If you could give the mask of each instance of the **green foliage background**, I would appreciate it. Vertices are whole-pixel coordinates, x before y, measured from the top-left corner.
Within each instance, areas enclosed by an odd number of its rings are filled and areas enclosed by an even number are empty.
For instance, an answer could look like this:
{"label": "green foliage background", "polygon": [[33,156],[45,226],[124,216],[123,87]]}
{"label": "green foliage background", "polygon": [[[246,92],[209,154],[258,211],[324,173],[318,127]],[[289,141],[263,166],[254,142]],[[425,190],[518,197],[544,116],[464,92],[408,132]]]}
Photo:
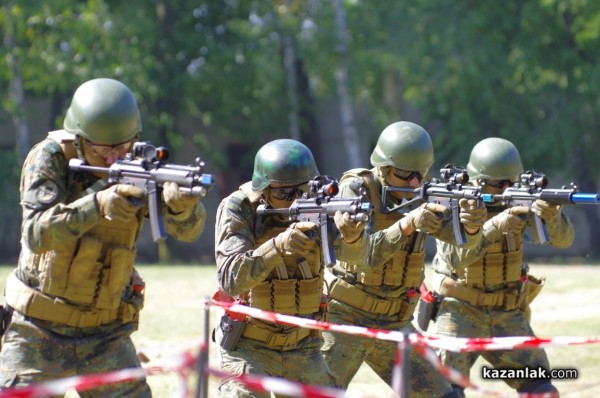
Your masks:
{"label": "green foliage background", "polygon": [[[341,64],[332,2],[314,0],[224,1],[60,0],[45,2],[22,0],[1,2],[0,17],[4,45],[0,51],[0,88],[7,93],[15,79],[22,81],[27,98],[50,98],[54,114],[48,129],[59,127],[72,93],[81,82],[104,75],[126,81],[139,98],[147,138],[176,150],[190,141],[218,168],[226,168],[231,160],[219,151],[211,150],[208,134],[217,134],[229,142],[247,146],[249,150],[236,167],[251,167],[254,151],[267,137],[287,136],[289,104],[286,98],[286,74],[282,62],[283,38],[290,35],[295,46],[297,75],[302,85],[300,121],[304,140],[315,139],[313,115],[320,101],[336,99],[335,69]],[[524,163],[548,174],[565,175],[564,183],[575,180],[583,191],[597,191],[600,165],[596,150],[600,143],[600,2],[591,0],[476,1],[410,0],[385,1],[344,0],[349,51],[350,91],[357,114],[355,121],[358,132],[372,144],[383,128],[393,121],[412,118],[427,128],[434,140],[437,159],[466,159],[473,144],[489,135],[511,139],[521,150]],[[0,211],[4,220],[13,222],[20,155],[11,147],[3,147],[0,175],[6,187]],[[181,116],[193,116],[202,122],[195,131],[183,134],[175,123]],[[3,96],[2,107],[13,120],[24,117],[11,95]],[[586,209],[592,240],[600,234],[597,209]]]}

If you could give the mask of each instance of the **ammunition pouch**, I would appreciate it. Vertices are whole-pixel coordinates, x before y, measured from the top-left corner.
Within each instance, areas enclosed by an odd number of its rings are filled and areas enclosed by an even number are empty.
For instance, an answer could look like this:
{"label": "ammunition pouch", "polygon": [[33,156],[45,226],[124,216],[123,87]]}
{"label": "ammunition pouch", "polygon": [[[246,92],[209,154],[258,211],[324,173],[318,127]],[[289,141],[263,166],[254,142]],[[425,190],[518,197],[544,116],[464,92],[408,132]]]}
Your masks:
{"label": "ammunition pouch", "polygon": [[391,299],[379,298],[364,291],[357,286],[350,284],[340,277],[330,283],[329,298],[334,299],[350,306],[369,313],[391,316],[397,316],[398,320],[402,322],[410,320],[418,302],[417,298],[410,299],[407,297],[403,297]]}
{"label": "ammunition pouch", "polygon": [[526,319],[531,323],[531,311],[530,304],[538,295],[542,289],[545,282],[545,278],[537,278],[531,275],[527,274],[527,281],[524,283],[526,284],[524,290],[526,298],[521,305],[521,309],[523,312]]}
{"label": "ammunition pouch", "polygon": [[219,326],[221,328],[223,336],[220,342],[220,346],[224,349],[228,351],[234,351],[247,323],[248,322],[240,320],[232,319],[228,314],[224,314],[221,318]]}
{"label": "ammunition pouch", "polygon": [[527,299],[525,304],[530,304],[539,294],[543,287],[545,283],[545,277],[539,278],[532,275],[527,275],[526,290],[525,288],[526,294]]}
{"label": "ammunition pouch", "polygon": [[41,320],[58,323],[67,326],[81,328],[102,326],[118,322],[123,324],[138,320],[139,312],[141,308],[139,301],[135,300],[131,303],[122,301],[117,309],[111,310],[87,309],[71,304],[59,298],[46,295],[28,286],[12,273],[7,278],[5,290],[7,303],[19,312],[27,316]]}
{"label": "ammunition pouch", "polygon": [[428,328],[430,320],[435,320],[439,307],[441,303],[442,299],[437,293],[433,293],[434,300],[430,301],[421,296],[416,312],[416,316],[417,324],[421,330],[421,331],[426,332]]}
{"label": "ammunition pouch", "polygon": [[458,284],[455,280],[447,277],[442,280],[439,293],[443,296],[451,297],[468,303],[474,306],[485,307],[496,307],[507,311],[511,311],[520,308],[527,296],[516,288],[503,289],[493,292],[484,292],[477,289]]}

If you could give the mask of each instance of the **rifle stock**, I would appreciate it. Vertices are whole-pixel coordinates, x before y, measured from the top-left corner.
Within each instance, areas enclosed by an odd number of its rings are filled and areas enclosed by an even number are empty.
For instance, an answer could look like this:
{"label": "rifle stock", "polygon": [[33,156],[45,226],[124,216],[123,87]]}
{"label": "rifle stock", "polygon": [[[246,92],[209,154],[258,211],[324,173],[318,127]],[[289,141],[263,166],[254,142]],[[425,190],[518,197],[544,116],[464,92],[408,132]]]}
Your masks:
{"label": "rifle stock", "polygon": [[133,147],[132,152],[127,154],[123,160],[118,160],[108,167],[89,166],[81,159],[76,158],[69,161],[69,169],[78,172],[83,172],[108,175],[108,184],[128,184],[137,186],[143,190],[148,199],[149,217],[154,242],[158,242],[166,239],[166,233],[160,210],[162,204],[160,196],[164,182],[174,182],[178,184],[180,190],[195,196],[204,197],[214,184],[214,175],[203,173],[204,163],[200,158],[196,158],[193,165],[168,164],[169,151],[163,147],[156,148],[150,142],[136,142]]}

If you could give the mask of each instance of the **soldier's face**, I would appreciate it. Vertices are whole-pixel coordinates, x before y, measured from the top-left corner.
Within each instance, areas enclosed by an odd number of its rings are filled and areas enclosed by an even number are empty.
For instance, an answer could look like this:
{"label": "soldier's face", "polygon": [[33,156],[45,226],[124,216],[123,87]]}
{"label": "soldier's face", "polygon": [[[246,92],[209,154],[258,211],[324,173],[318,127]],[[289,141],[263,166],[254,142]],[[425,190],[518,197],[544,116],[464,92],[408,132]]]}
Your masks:
{"label": "soldier's face", "polygon": [[411,171],[405,170],[389,167],[387,174],[385,178],[389,185],[396,187],[405,188],[417,188],[420,186],[423,179],[423,176],[420,171]]}
{"label": "soldier's face", "polygon": [[290,206],[294,200],[302,197],[302,194],[308,190],[308,182],[297,185],[291,185],[279,184],[275,183],[269,185],[268,194],[267,200],[269,204],[275,208],[286,208]]}
{"label": "soldier's face", "polygon": [[[421,184],[423,179],[421,172],[417,171],[409,171],[405,170],[397,169],[393,167],[389,167],[385,176],[385,180],[390,186],[400,188],[410,188],[414,189],[418,188]],[[402,192],[391,192],[390,194],[398,199],[402,199],[406,196],[407,199],[411,199],[412,195],[407,195]]]}
{"label": "soldier's face", "polygon": [[106,167],[111,165],[118,160],[122,160],[129,151],[131,150],[134,140],[130,140],[125,142],[113,145],[108,145],[98,144],[86,139],[81,141],[86,159],[90,165],[95,166]]}
{"label": "soldier's face", "polygon": [[504,190],[512,186],[513,182],[509,180],[500,180],[478,179],[477,184],[482,187],[482,192],[489,194],[499,194],[504,192]]}

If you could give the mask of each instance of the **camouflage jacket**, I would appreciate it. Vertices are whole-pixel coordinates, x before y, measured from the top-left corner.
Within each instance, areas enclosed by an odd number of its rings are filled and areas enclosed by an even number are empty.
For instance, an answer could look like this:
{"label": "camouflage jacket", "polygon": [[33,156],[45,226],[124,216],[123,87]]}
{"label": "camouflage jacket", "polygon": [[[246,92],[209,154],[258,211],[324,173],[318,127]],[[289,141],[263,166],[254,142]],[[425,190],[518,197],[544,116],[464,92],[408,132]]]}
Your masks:
{"label": "camouflage jacket", "polygon": [[[32,267],[32,256],[55,249],[64,242],[78,239],[99,221],[100,216],[94,193],[84,192],[99,179],[88,173],[74,173],[68,170],[68,157],[72,157],[73,153],[65,154],[64,148],[53,139],[47,138],[33,147],[23,164],[20,187],[22,212],[22,249],[19,261],[18,278],[34,288],[39,283],[37,270]],[[198,238],[202,231],[206,220],[206,210],[202,204],[198,203],[191,212],[187,212],[180,215],[171,215],[165,210],[164,215],[165,227],[168,234],[182,241],[192,241]]]}
{"label": "camouflage jacket", "polygon": [[[491,218],[503,211],[507,207],[497,206],[488,206],[488,212],[487,216],[488,222],[484,226],[482,240],[474,247],[464,248],[460,248],[448,243],[437,241],[437,251],[434,260],[434,268],[438,273],[448,275],[454,275],[463,274],[466,267],[479,261],[487,255],[489,247],[500,245],[504,248],[504,253],[508,251],[503,241],[507,239],[505,235],[495,230],[492,231],[486,228]],[[549,237],[549,245],[558,248],[566,248],[572,245],[574,238],[574,227],[569,217],[561,211],[560,217],[553,222],[546,224]],[[535,231],[534,218],[530,215],[526,225],[521,234],[515,236],[518,241],[514,242],[519,251],[523,243],[538,243],[539,241]]]}
{"label": "camouflage jacket", "polygon": [[[380,267],[388,261],[400,250],[411,252],[416,249],[423,250],[414,247],[414,242],[419,233],[414,233],[408,236],[403,235],[397,222],[388,228],[378,230],[373,226],[373,222],[379,215],[374,214],[367,229],[370,234],[370,249],[368,266],[372,268]],[[339,187],[340,189],[338,196],[359,196],[359,191],[361,187],[367,188],[367,183],[363,178],[355,177],[350,177],[346,178],[342,177]],[[372,201],[377,200],[380,204],[380,208],[390,209],[400,205],[400,200],[390,195],[386,198],[386,203],[381,203],[382,199],[381,192],[381,184],[377,178],[376,169],[371,169],[370,172],[374,181],[376,192],[369,192],[369,197]],[[455,239],[451,221],[447,219],[440,230],[437,234],[427,234],[437,240],[451,244],[455,244]],[[467,242],[464,247],[471,248],[477,246],[481,239],[481,232],[473,235],[467,234]],[[398,221],[404,217],[402,212],[399,211],[392,213],[394,217]],[[405,209],[407,212],[413,209]],[[353,174],[352,171],[347,172]]]}
{"label": "camouflage jacket", "polygon": [[[259,245],[254,234],[255,212],[261,198],[261,194],[250,190],[248,184],[244,184],[240,189],[242,194],[238,191],[226,198],[220,203],[217,213],[215,228],[215,252],[219,284],[225,292],[233,296],[245,293],[267,279],[276,266],[283,264],[282,256],[279,255],[271,239]],[[335,239],[334,246],[336,257],[350,261],[366,262],[368,250],[368,238],[364,232],[359,240],[351,244],[345,243],[339,236]],[[238,196],[246,198],[240,202],[234,199]]]}

